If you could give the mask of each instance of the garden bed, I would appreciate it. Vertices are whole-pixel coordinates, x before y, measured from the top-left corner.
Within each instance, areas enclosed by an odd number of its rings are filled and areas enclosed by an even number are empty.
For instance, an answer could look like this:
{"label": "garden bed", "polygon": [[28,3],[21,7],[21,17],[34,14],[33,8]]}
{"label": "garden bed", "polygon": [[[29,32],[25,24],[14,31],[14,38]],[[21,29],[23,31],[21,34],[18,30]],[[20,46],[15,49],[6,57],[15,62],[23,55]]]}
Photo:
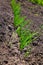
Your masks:
{"label": "garden bed", "polygon": [[19,3],[20,1],[21,5],[21,9],[22,7],[21,11],[21,15],[24,16],[24,15],[28,17],[25,19],[29,19],[33,22],[32,23],[30,27],[31,30],[34,31],[38,31],[40,33],[40,37],[29,46],[27,47],[30,48],[31,47],[32,48],[30,54],[29,53],[28,57],[24,57],[24,53],[26,52],[27,48],[23,49],[25,50],[20,51],[19,46],[19,39],[18,35],[15,31],[15,28],[13,24],[13,17],[14,17],[12,9],[10,4],[10,0],[0,0],[0,65],[21,65],[19,64],[24,65],[43,65],[43,28],[39,26],[43,25],[43,7],[39,5],[33,4],[32,3],[25,0],[19,0],[21,1],[18,0]]}

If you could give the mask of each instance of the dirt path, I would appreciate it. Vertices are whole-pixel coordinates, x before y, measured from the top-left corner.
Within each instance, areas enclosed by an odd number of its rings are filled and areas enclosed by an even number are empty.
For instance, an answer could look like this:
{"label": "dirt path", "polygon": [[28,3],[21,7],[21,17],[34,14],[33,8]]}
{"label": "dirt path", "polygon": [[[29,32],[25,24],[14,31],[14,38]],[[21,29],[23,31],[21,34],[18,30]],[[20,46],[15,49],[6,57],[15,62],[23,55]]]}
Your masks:
{"label": "dirt path", "polygon": [[[26,51],[26,50],[25,48],[22,52],[20,51],[18,46],[19,40],[18,36],[15,32],[15,28],[13,24],[13,14],[10,4],[10,0],[0,0],[0,65],[43,65],[43,28],[41,31],[40,29],[41,34],[40,32],[41,35],[38,39],[38,40],[33,43],[32,43],[31,47],[32,46],[31,54],[26,58],[24,58],[24,54]],[[29,19],[32,21],[31,30],[35,31],[33,30],[35,30],[39,31],[40,28],[40,24],[41,26],[43,23],[43,7],[27,2],[29,1],[23,0],[25,1],[20,0],[21,2],[22,11],[21,12],[22,15],[26,15],[28,20]]]}

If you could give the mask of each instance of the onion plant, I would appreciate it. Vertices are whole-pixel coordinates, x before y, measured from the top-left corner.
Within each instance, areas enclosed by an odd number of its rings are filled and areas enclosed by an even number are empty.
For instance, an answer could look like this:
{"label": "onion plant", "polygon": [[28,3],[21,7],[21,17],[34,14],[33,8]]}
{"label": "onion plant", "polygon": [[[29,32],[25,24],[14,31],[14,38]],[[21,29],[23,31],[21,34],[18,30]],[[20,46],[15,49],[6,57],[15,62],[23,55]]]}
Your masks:
{"label": "onion plant", "polygon": [[19,37],[20,37],[20,50],[24,49],[27,45],[31,44],[35,39],[35,37],[33,36],[37,35],[37,32],[31,32],[30,29],[26,28],[27,23],[29,26],[30,24],[29,23],[30,21],[29,20],[25,20],[26,16],[23,16],[23,18],[20,14],[21,10],[21,6],[20,3],[17,3],[16,0],[12,0],[11,2],[11,6],[14,14],[14,26],[17,27],[16,32],[17,32]]}
{"label": "onion plant", "polygon": [[27,0],[33,3],[35,3],[43,6],[43,0]]}

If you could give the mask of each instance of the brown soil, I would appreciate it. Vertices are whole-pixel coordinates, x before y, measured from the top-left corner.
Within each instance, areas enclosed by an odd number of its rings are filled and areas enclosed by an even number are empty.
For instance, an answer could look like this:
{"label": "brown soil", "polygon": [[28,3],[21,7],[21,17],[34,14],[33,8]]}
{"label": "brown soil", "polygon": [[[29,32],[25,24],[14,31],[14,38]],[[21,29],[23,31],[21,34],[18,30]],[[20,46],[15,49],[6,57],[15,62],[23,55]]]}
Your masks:
{"label": "brown soil", "polygon": [[27,48],[26,48],[21,52],[19,49],[19,39],[17,33],[15,32],[15,28],[13,24],[13,13],[12,9],[10,5],[10,1],[12,0],[0,0],[0,65],[43,65],[43,29],[39,28],[41,27],[39,26],[43,24],[43,7],[38,5],[33,4],[25,0],[18,0],[21,4],[22,11],[21,12],[22,17],[23,15],[27,16],[27,19],[30,19],[32,21],[32,25],[30,27],[32,31],[39,31],[40,35],[40,37],[36,40],[38,41],[36,41],[30,45],[32,47],[30,55],[27,56],[29,57],[24,57],[24,53],[25,53]]}

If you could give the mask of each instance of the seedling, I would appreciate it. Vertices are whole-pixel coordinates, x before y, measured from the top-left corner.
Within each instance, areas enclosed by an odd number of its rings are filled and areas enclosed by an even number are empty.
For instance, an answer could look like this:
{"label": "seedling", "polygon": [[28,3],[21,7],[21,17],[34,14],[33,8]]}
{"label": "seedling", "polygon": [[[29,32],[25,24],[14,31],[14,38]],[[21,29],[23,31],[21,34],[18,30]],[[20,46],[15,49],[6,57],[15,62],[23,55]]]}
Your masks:
{"label": "seedling", "polygon": [[43,0],[27,0],[33,3],[35,3],[43,6]]}
{"label": "seedling", "polygon": [[27,24],[29,25],[31,24],[28,24],[29,23],[28,21],[30,20],[26,21],[25,19],[25,15],[24,17],[21,17],[20,13],[21,9],[20,3],[16,3],[16,0],[12,0],[11,2],[12,10],[13,8],[14,18],[14,26],[16,26],[17,27],[16,32],[17,32],[19,37],[20,37],[20,50],[24,49],[25,47],[33,42],[33,40],[35,40],[34,36],[38,34],[35,32],[31,33],[30,29],[26,28],[26,26]]}

